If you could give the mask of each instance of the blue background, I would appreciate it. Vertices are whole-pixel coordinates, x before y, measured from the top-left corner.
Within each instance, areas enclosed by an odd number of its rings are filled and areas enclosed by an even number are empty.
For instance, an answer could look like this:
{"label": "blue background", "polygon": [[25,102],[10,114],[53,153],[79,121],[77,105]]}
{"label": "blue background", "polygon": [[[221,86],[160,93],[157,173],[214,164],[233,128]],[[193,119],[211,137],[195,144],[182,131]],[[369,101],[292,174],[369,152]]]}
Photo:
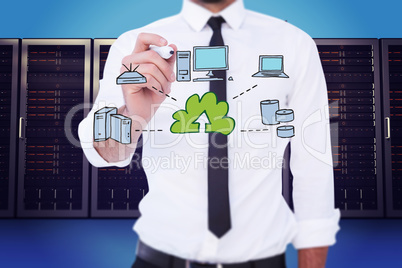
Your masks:
{"label": "blue background", "polygon": [[[0,223],[0,267],[56,267],[60,268],[83,267],[105,268],[110,267],[130,267],[133,260],[137,236],[131,229],[134,220],[128,219],[3,219]],[[125,31],[145,25],[157,19],[178,13],[181,9],[181,0],[130,1],[126,0],[103,1],[86,0],[1,1],[0,38],[115,38]],[[266,0],[244,0],[247,8],[287,20],[305,31],[315,38],[402,38],[402,24],[401,19],[402,1],[396,0],[369,1],[365,0],[340,0],[334,1],[312,0],[284,0],[280,1]],[[327,268],[336,267],[402,267],[402,219],[347,219],[341,221],[341,230],[337,237],[338,243],[329,250]],[[287,253],[288,268],[297,267],[296,251],[289,245]]]}
{"label": "blue background", "polygon": [[[0,38],[114,38],[126,31],[143,26],[158,19],[178,13],[181,9],[182,0],[150,0],[146,1],[134,0],[60,0],[56,1],[52,0],[2,1],[0,21]],[[244,0],[246,8],[287,20],[302,29],[315,38],[402,38],[401,12],[402,0],[338,0],[334,1],[312,0]]]}

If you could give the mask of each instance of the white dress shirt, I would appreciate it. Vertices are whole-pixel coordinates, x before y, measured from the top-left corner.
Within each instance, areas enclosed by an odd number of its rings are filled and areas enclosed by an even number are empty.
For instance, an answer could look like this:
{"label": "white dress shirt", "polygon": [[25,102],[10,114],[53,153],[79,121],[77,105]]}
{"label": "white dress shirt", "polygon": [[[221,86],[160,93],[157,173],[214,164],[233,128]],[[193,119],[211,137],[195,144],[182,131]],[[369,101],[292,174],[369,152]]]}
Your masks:
{"label": "white dress shirt", "polygon": [[[292,243],[297,249],[330,245],[334,244],[340,215],[339,210],[334,208],[333,172],[329,129],[326,84],[315,43],[306,33],[284,21],[245,9],[242,0],[237,1],[219,13],[227,21],[222,26],[223,41],[229,46],[229,66],[227,77],[232,77],[234,81],[227,81],[227,101],[229,105],[228,115],[236,121],[235,130],[228,136],[230,165],[229,172],[229,186],[232,226],[231,230],[219,240],[207,229],[207,173],[208,135],[202,125],[207,120],[205,116],[198,120],[202,126],[200,133],[175,134],[169,130],[175,121],[171,116],[176,110],[185,109],[186,100],[193,94],[201,96],[209,91],[209,82],[173,82],[170,96],[175,99],[167,97],[143,132],[143,163],[149,185],[149,192],[138,205],[141,215],[133,227],[143,242],[161,251],[187,259],[206,262],[229,263],[258,259],[276,255],[284,252],[288,243]],[[132,53],[138,33],[145,32],[159,34],[182,50],[192,52],[194,46],[207,46],[213,33],[206,21],[214,14],[196,4],[185,0],[180,14],[157,21],[142,28],[126,32],[117,39],[110,50],[99,92],[92,110],[79,126],[79,135],[84,152],[91,164],[98,167],[107,166],[127,166],[132,158],[116,163],[107,163],[93,148],[93,124],[94,112],[105,106],[121,107],[124,103],[121,87],[115,83],[120,73],[122,58]],[[281,109],[288,108],[294,110],[294,121],[287,124],[294,126],[295,136],[291,138],[277,137],[276,128],[281,125],[264,125],[261,120],[260,101],[278,99]],[[290,78],[255,78],[251,76],[259,70],[259,55],[284,55],[284,71]],[[282,160],[285,147],[290,141],[291,147],[291,168],[294,178],[293,186],[294,214],[289,208],[282,195]],[[205,77],[206,72],[191,72],[191,78]]]}

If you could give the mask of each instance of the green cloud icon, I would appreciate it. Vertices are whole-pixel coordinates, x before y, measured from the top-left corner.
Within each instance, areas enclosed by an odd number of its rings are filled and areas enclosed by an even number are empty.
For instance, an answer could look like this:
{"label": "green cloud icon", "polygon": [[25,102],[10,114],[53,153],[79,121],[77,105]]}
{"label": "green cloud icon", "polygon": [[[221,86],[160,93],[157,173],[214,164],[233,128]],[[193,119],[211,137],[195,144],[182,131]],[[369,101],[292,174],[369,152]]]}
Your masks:
{"label": "green cloud icon", "polygon": [[194,94],[187,99],[185,110],[176,111],[172,116],[175,120],[170,129],[172,133],[182,134],[183,133],[200,133],[200,123],[196,122],[201,115],[205,113],[209,122],[205,126],[205,132],[209,133],[212,132],[218,132],[228,136],[232,132],[235,126],[235,119],[226,116],[229,109],[228,103],[224,101],[218,102],[215,93],[211,92],[205,93],[200,100],[199,94]]}

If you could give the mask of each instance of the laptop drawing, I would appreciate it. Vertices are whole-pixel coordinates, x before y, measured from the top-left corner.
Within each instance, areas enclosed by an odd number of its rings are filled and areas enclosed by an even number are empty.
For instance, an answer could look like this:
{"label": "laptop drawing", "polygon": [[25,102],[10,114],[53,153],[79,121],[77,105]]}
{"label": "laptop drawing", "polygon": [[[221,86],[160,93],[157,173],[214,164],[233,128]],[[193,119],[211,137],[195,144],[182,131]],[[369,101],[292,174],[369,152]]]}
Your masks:
{"label": "laptop drawing", "polygon": [[259,58],[259,72],[255,73],[252,77],[272,77],[289,78],[289,76],[288,75],[284,73],[284,69],[283,56],[281,55],[260,55]]}

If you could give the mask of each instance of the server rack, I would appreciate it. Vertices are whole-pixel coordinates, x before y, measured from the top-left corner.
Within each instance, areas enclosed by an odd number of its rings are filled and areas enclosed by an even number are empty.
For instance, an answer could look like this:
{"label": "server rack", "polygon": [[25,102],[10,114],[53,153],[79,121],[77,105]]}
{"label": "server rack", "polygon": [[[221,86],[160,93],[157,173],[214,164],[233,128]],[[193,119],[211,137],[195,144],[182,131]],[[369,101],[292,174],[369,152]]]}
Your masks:
{"label": "server rack", "polygon": [[22,42],[21,71],[20,114],[20,124],[17,215],[21,217],[88,217],[88,177],[89,167],[78,142],[77,131],[78,125],[88,111],[84,104],[89,102],[90,86],[90,73],[91,39],[24,39]]}
{"label": "server rack", "polygon": [[116,39],[94,39],[93,46],[93,60],[92,64],[93,68],[93,82],[92,99],[95,100],[99,90],[99,82],[103,77],[103,72],[106,62],[109,51],[110,48]]}
{"label": "server rack", "polygon": [[316,39],[317,44],[327,82],[329,103],[332,147],[334,160],[335,198],[336,207],[340,208],[344,217],[384,217],[383,198],[383,182],[382,177],[383,167],[381,139],[382,135],[380,73],[380,63],[379,44],[377,39]]}
{"label": "server rack", "polygon": [[20,39],[0,39],[0,126],[0,208],[0,217],[13,217],[14,213],[16,158],[16,148],[17,110],[19,63],[19,49]]}
{"label": "server rack", "polygon": [[386,213],[387,217],[402,217],[402,39],[381,39],[382,55],[382,73],[384,109],[384,131],[383,135],[384,149],[384,157],[386,164],[385,173]]}
{"label": "server rack", "polygon": [[[145,173],[141,166],[139,165],[142,153],[142,145],[140,140],[132,162],[128,167],[122,168],[115,167],[101,168],[92,167],[91,203],[91,217],[107,217],[111,218],[130,217],[138,217],[140,214],[138,210],[138,204],[142,198],[148,191],[148,186]],[[103,78],[103,71],[109,50],[115,39],[94,39],[94,60],[93,64],[94,68],[93,85],[93,100],[95,100],[99,89],[99,80]]]}
{"label": "server rack", "polygon": [[[326,79],[328,91],[332,153],[334,162],[335,206],[341,210],[342,217],[384,217],[384,212],[382,171],[383,173],[382,148],[380,70],[379,46],[378,39],[315,39],[319,52]],[[291,194],[285,194],[291,204]]]}

